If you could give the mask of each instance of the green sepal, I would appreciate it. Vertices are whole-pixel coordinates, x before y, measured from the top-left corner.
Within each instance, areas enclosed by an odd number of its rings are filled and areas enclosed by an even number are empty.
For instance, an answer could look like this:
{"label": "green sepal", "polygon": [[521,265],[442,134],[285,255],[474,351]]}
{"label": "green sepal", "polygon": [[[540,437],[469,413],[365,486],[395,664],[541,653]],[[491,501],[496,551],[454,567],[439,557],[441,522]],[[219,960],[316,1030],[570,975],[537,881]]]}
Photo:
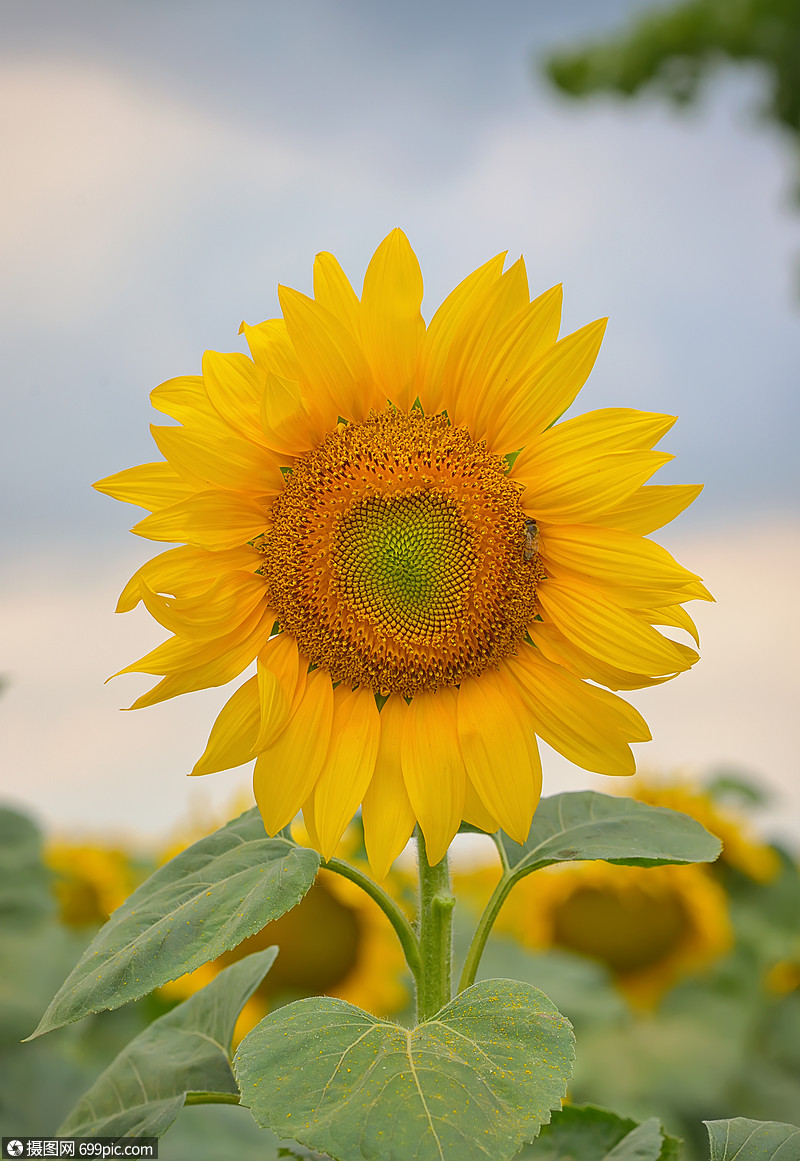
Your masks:
{"label": "green sepal", "polygon": [[189,1093],[205,1094],[209,1100],[237,1100],[238,1090],[231,1068],[231,1042],[238,1015],[273,963],[279,949],[274,947],[252,954],[223,970],[213,981],[143,1030],[118,1055],[84,1095],[57,1132],[61,1136],[161,1136],[177,1118]]}
{"label": "green sepal", "polygon": [[121,906],[98,933],[49,1006],[30,1039],[98,1011],[117,1008],[198,967],[234,947],[297,904],[312,885],[320,862],[317,852],[297,845],[286,835],[268,839],[256,807],[191,846],[155,872]]}
{"label": "green sepal", "polygon": [[261,1126],[345,1161],[437,1161],[452,1157],[464,1161],[508,1161],[524,1141],[533,1139],[563,1098],[575,1053],[571,1027],[545,995],[533,987],[510,980],[489,980],[467,989],[425,1022],[410,1030],[373,1016],[341,1000],[322,997],[297,1001],[269,1015],[242,1041],[233,1063],[244,1103]]}

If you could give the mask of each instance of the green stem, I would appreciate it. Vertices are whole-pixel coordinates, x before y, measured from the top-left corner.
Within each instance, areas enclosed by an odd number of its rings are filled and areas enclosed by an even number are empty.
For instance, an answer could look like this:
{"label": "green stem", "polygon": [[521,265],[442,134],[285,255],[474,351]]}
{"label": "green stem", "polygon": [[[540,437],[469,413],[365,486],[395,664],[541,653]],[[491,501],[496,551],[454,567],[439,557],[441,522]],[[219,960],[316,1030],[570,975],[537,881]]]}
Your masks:
{"label": "green stem", "polygon": [[503,904],[514,883],[515,879],[506,872],[494,891],[488,902],[473,936],[465,961],[459,985],[459,992],[473,984],[482,955],[492,927]]}
{"label": "green stem", "polygon": [[419,1022],[432,1018],[451,998],[452,936],[452,919],[455,899],[451,892],[448,859],[447,855],[433,867],[428,862],[424,838],[418,827],[417,832],[419,888],[419,943],[421,958],[421,971],[417,983],[417,1017]]}
{"label": "green stem", "polygon": [[237,1105],[241,1102],[239,1093],[199,1092],[187,1092],[185,1098],[185,1105],[206,1104],[232,1104]]}
{"label": "green stem", "polygon": [[324,868],[340,875],[355,883],[381,907],[394,928],[403,949],[408,966],[416,980],[419,981],[422,966],[419,941],[408,919],[394,900],[376,883],[360,870],[344,861],[337,858],[333,858],[323,864]]}

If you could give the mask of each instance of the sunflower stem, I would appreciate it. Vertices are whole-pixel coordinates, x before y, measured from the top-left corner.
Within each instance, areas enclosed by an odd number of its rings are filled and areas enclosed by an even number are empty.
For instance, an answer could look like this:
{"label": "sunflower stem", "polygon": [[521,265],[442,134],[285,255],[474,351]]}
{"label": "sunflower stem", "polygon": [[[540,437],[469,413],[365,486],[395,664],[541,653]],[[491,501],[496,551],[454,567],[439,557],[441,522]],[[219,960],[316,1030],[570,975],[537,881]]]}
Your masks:
{"label": "sunflower stem", "polygon": [[451,892],[448,855],[433,867],[429,864],[423,835],[418,827],[417,834],[419,889],[419,942],[421,957],[421,972],[417,979],[417,1018],[419,1022],[432,1018],[451,998],[452,938],[452,922],[455,899]]}
{"label": "sunflower stem", "polygon": [[409,968],[415,980],[419,981],[421,970],[421,958],[419,941],[408,919],[394,900],[375,882],[357,868],[339,858],[332,858],[322,865],[327,869],[338,874],[356,884],[383,910],[393,927],[401,944]]}
{"label": "sunflower stem", "polygon": [[474,983],[480,961],[493,925],[506,898],[514,883],[512,875],[504,874],[489,900],[477,926],[468,950],[458,988],[459,993]]}

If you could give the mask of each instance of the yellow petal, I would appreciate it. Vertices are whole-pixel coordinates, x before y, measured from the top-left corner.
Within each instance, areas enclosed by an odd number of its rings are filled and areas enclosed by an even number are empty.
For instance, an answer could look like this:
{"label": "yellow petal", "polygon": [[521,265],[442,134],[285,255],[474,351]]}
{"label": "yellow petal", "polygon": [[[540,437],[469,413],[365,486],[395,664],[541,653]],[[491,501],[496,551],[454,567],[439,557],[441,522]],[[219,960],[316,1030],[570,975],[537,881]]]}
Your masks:
{"label": "yellow petal", "polygon": [[588,525],[544,525],[540,530],[540,553],[547,563],[560,566],[597,581],[618,585],[625,588],[678,588],[696,585],[701,579],[683,567],[661,546],[640,536],[614,529],[600,528]]}
{"label": "yellow petal", "polygon": [[300,366],[285,323],[283,318],[267,320],[253,327],[243,322],[240,327],[240,334],[244,334],[254,363],[265,372],[270,372],[288,380],[298,380],[300,372]]}
{"label": "yellow petal", "polygon": [[398,695],[391,695],[380,712],[380,738],[373,776],[363,798],[362,813],[366,849],[370,864],[377,878],[384,878],[394,861],[406,845],[412,833],[416,820],[403,780],[401,760],[401,748],[408,710],[406,702]]}
{"label": "yellow petal", "polygon": [[482,387],[472,379],[476,364],[485,368],[487,353],[508,323],[522,311],[530,307],[527,276],[524,263],[521,258],[498,279],[490,284],[469,313],[464,312],[456,329],[443,370],[442,393],[449,418],[454,425],[464,424],[474,433],[478,413],[482,400]]}
{"label": "yellow petal", "polygon": [[130,468],[102,479],[91,485],[98,491],[121,501],[135,504],[152,512],[187,498],[195,493],[196,489],[179,476],[170,464],[160,461]]}
{"label": "yellow petal", "polygon": [[230,769],[243,764],[255,757],[254,745],[260,721],[257,682],[256,677],[252,677],[238,688],[219,713],[212,728],[205,750],[191,771],[191,775],[203,775]]}
{"label": "yellow petal", "polygon": [[664,683],[671,675],[653,678],[614,667],[580,649],[572,642],[568,640],[554,624],[535,620],[527,627],[532,641],[547,659],[554,662],[581,679],[586,678],[612,690],[633,690]]}
{"label": "yellow petal", "polygon": [[420,350],[412,390],[413,398],[419,397],[426,414],[438,413],[448,406],[443,390],[443,374],[455,336],[469,326],[470,319],[480,310],[488,287],[500,278],[506,254],[500,254],[483,265],[468,276],[455,288],[436,311],[424,336]]}
{"label": "yellow petal", "polygon": [[291,456],[302,455],[318,443],[323,436],[325,428],[313,422],[311,412],[307,409],[299,383],[288,380],[269,372],[266,377],[266,383],[262,401],[261,422],[267,446],[278,452]]}
{"label": "yellow petal", "polygon": [[475,438],[487,437],[492,444],[511,386],[517,384],[557,341],[560,324],[563,294],[561,285],[556,285],[521,310],[493,338],[480,358],[475,361],[466,388],[481,398],[476,408],[474,434]]}
{"label": "yellow petal", "polygon": [[592,520],[628,497],[662,466],[674,458],[668,454],[651,451],[625,451],[603,454],[572,453],[556,458],[542,458],[529,466],[527,472],[520,470],[514,476],[525,488],[520,504],[525,512],[539,521],[564,522],[570,524]]}
{"label": "yellow petal", "polygon": [[265,371],[245,355],[239,352],[229,353],[206,351],[202,362],[203,378],[209,398],[220,415],[234,428],[258,444],[263,444],[264,438],[260,423],[261,399],[265,382]]}
{"label": "yellow petal", "polygon": [[602,590],[576,580],[548,578],[540,583],[537,595],[546,614],[568,639],[586,652],[614,666],[651,677],[682,672],[694,662],[676,643],[667,639],[633,613],[615,604]]}
{"label": "yellow petal", "polygon": [[563,338],[521,376],[520,380],[508,392],[508,402],[501,416],[497,417],[492,447],[499,452],[514,451],[522,448],[557,420],[571,404],[588,378],[599,351],[607,320],[600,319]]}
{"label": "yellow petal", "polygon": [[360,305],[354,290],[337,259],[329,252],[322,252],[316,255],[313,270],[314,299],[329,311],[355,335],[360,334]]}
{"label": "yellow petal", "polygon": [[499,822],[486,808],[468,774],[465,781],[465,795],[463,811],[463,820],[488,834],[495,834],[500,828]]}
{"label": "yellow petal", "polygon": [[281,286],[279,296],[289,335],[296,352],[300,368],[299,382],[306,384],[317,393],[321,393],[345,420],[363,420],[371,408],[379,409],[385,406],[385,397],[376,387],[368,364],[360,345],[348,329],[332,314],[313,300],[297,291]]}
{"label": "yellow petal", "polygon": [[144,518],[132,530],[135,534],[157,541],[183,542],[212,551],[228,549],[240,546],[260,535],[268,524],[268,500],[248,497],[232,492],[205,491]]}
{"label": "yellow petal", "polygon": [[260,626],[263,618],[268,613],[265,597],[262,606],[258,607],[229,633],[209,641],[187,640],[175,635],[120,671],[113,676],[137,672],[168,676],[178,676],[183,669],[195,669],[208,662],[213,661],[249,641],[253,634]]}
{"label": "yellow petal", "polygon": [[180,596],[190,596],[206,591],[214,581],[227,572],[240,571],[252,574],[263,559],[254,547],[247,545],[219,552],[212,552],[184,545],[159,554],[145,563],[132,577],[121,594],[116,608],[117,612],[131,611],[142,598],[140,580],[155,592]]}
{"label": "yellow petal", "polygon": [[649,740],[651,735],[645,722],[633,707],[609,692],[587,684],[544,658],[538,650],[526,646],[506,662],[510,674],[517,683],[536,732],[551,747],[582,768],[608,775],[626,775],[635,773],[635,762],[628,743]]}
{"label": "yellow petal", "polygon": [[343,684],[334,691],[333,720],[330,744],[313,793],[314,821],[322,857],[326,860],[332,857],[345,829],[357,811],[373,775],[380,736],[379,715],[372,690],[362,687],[350,692]]}
{"label": "yellow petal", "polygon": [[595,519],[594,523],[642,535],[648,535],[672,521],[695,500],[702,490],[703,485],[655,485],[640,488],[616,508]]}
{"label": "yellow petal", "polygon": [[402,410],[408,410],[415,399],[411,394],[412,382],[425,327],[420,310],[423,293],[423,280],[418,261],[404,233],[396,228],[381,243],[370,262],[365,275],[361,303],[361,334],[364,350],[381,394]]}
{"label": "yellow petal", "polygon": [[[258,609],[231,637],[197,647],[192,643],[180,642],[185,646],[190,645],[180,662],[174,642],[164,643],[173,646],[171,667],[164,679],[130,706],[131,710],[150,706],[182,694],[225,684],[237,677],[253,661],[271,633],[275,617],[270,609],[263,613]],[[144,669],[140,662],[137,668],[146,672],[157,672],[154,668]],[[209,658],[192,666],[189,659],[199,662],[202,655]],[[135,671],[137,666],[133,666],[121,672]]]}
{"label": "yellow petal", "polygon": [[671,626],[685,630],[695,641],[699,648],[699,633],[695,623],[687,611],[680,604],[667,607],[648,609],[639,608],[636,612],[651,624]]}
{"label": "yellow petal", "polygon": [[198,490],[217,488],[260,494],[277,493],[283,490],[284,482],[276,459],[264,446],[258,447],[247,440],[231,435],[225,438],[180,427],[151,425],[151,432],[158,449],[173,468]]}
{"label": "yellow petal", "polygon": [[465,769],[458,743],[455,692],[446,688],[434,693],[424,693],[414,697],[409,707],[401,748],[401,762],[406,790],[425,839],[428,860],[433,866],[444,857],[462,819],[465,788]]}
{"label": "yellow petal", "polygon": [[261,725],[254,745],[256,752],[260,752],[273,742],[297,707],[298,689],[302,696],[305,686],[305,666],[301,672],[300,657],[295,638],[284,631],[270,639],[258,657],[257,678]]}
{"label": "yellow petal", "polygon": [[234,572],[220,578],[207,591],[188,597],[164,597],[152,591],[144,580],[140,580],[141,593],[145,606],[153,617],[171,632],[191,641],[211,641],[234,631],[268,597],[263,577],[241,572]]}
{"label": "yellow petal", "polygon": [[660,413],[653,413],[625,408],[605,408],[586,413],[552,426],[537,436],[520,452],[510,473],[514,478],[518,467],[524,473],[536,464],[541,458],[555,460],[564,455],[588,452],[597,454],[622,451],[639,451],[651,449],[674,425],[676,417]]}
{"label": "yellow petal", "polygon": [[496,818],[504,831],[516,842],[525,843],[541,788],[540,771],[533,768],[529,748],[524,735],[527,718],[522,703],[513,686],[495,670],[486,670],[479,678],[464,677],[457,698],[457,728],[460,747],[469,778],[489,813]]}
{"label": "yellow petal", "polygon": [[179,376],[171,379],[161,384],[150,392],[151,406],[181,423],[193,425],[203,422],[222,424],[222,418],[210,401],[202,376]]}
{"label": "yellow petal", "polygon": [[333,715],[333,692],[329,675],[324,670],[314,670],[308,676],[304,696],[294,714],[274,741],[256,760],[253,785],[255,797],[268,834],[274,835],[294,818],[309,795],[319,775],[331,737],[331,727]]}

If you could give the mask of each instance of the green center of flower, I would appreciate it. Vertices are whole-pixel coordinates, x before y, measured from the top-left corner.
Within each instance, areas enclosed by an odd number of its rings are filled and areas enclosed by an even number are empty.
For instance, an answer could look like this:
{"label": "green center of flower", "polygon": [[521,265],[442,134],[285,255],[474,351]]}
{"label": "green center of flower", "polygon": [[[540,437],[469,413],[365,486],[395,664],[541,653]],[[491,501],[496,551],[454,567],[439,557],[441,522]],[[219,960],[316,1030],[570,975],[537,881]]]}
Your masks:
{"label": "green center of flower", "polygon": [[408,696],[445,685],[457,686],[465,675],[477,675],[515,652],[537,610],[536,589],[543,572],[538,554],[529,552],[518,486],[507,477],[505,462],[443,416],[387,409],[361,422],[342,426],[296,463],[272,509],[272,525],[263,536],[263,574],[282,629],[295,635],[301,652],[314,664],[330,671],[333,680],[368,686],[381,695],[396,692]]}
{"label": "green center of flower", "polygon": [[460,515],[455,501],[436,491],[416,490],[399,494],[370,494],[353,503],[340,519],[335,540],[333,566],[344,602],[378,630],[425,640],[454,626],[465,605],[476,566],[473,534]]}

